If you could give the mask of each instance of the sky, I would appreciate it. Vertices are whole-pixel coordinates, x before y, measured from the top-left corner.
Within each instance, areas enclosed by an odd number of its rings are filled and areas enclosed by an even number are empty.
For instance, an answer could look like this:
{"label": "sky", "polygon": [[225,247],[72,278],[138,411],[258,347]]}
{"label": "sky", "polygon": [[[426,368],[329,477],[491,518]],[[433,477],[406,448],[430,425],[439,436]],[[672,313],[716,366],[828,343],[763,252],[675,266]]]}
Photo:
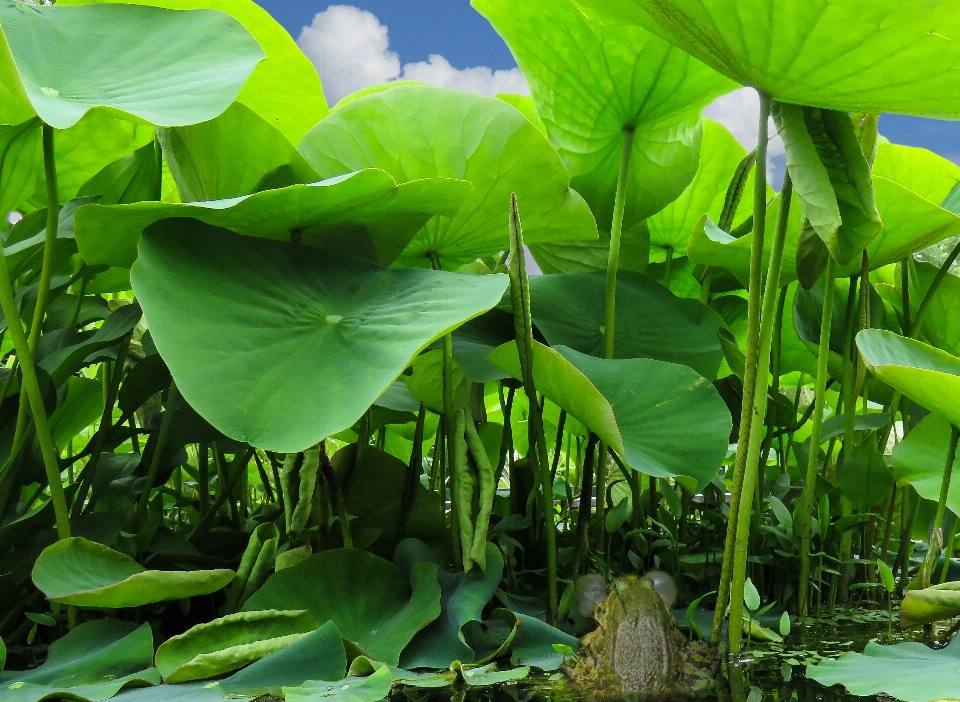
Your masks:
{"label": "sky", "polygon": [[[485,19],[470,7],[469,0],[354,0],[348,4],[332,5],[326,0],[256,0],[286,28],[318,68],[329,103],[366,85],[397,79],[406,79],[491,95],[501,92],[530,92],[507,47]],[[880,132],[893,142],[926,148],[960,163],[960,123],[884,114],[880,122]],[[745,89],[723,97],[706,109],[705,114],[723,123],[748,148],[754,148],[759,100],[753,91]],[[782,177],[784,162],[782,142],[775,138],[770,147],[773,183]]]}

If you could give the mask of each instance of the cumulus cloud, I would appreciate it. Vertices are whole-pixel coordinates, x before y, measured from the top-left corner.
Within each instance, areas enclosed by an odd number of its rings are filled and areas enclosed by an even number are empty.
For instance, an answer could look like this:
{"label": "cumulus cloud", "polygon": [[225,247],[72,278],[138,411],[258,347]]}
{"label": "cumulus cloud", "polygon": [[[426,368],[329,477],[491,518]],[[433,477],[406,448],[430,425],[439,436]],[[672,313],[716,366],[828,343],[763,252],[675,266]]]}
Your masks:
{"label": "cumulus cloud", "polygon": [[499,92],[530,93],[519,68],[495,71],[485,66],[457,69],[444,57],[438,54],[430,55],[428,61],[409,63],[403,66],[397,53],[389,50],[388,28],[372,13],[350,5],[332,5],[326,10],[316,14],[310,26],[304,26],[298,39],[298,45],[315,65],[320,75],[328,101],[332,104],[346,95],[369,85],[391,81],[400,78],[492,96]]}
{"label": "cumulus cloud", "polygon": [[[751,88],[742,88],[719,98],[706,108],[702,114],[723,124],[746,149],[751,150],[757,147],[757,132],[760,109],[759,94]],[[785,168],[785,152],[782,140],[776,132],[772,117],[769,122],[769,132],[772,137],[768,145],[768,180],[777,186]]]}

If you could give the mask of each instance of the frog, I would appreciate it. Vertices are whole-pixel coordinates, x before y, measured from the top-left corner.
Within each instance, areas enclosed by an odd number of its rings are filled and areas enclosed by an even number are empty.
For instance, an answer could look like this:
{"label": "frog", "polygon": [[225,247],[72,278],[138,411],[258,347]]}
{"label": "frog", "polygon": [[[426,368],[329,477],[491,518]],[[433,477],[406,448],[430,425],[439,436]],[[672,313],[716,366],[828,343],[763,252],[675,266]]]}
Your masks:
{"label": "frog", "polygon": [[669,697],[692,691],[710,675],[709,667],[713,658],[705,644],[689,644],[650,578],[633,575],[625,575],[618,578],[593,615],[597,628],[582,638],[577,651],[578,655],[573,663],[564,667],[568,677],[578,686],[602,693]]}

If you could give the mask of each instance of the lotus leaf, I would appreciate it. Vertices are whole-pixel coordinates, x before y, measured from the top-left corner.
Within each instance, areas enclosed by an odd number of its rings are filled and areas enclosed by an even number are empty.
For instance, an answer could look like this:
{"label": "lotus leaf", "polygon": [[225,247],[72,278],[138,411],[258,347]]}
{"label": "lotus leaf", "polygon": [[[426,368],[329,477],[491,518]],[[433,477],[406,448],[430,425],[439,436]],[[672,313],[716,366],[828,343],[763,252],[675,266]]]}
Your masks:
{"label": "lotus leaf", "polygon": [[548,135],[547,129],[538,113],[534,99],[531,95],[511,94],[498,93],[495,97],[506,102],[514,107],[520,112],[545,135]]}
{"label": "lotus leaf", "polygon": [[436,214],[455,214],[470,189],[468,182],[448,179],[431,179],[398,184],[388,173],[374,168],[314,183],[291,186],[230,199],[186,204],[150,202],[113,206],[90,204],[81,207],[76,218],[75,234],[81,254],[89,265],[132,266],[142,232],[152,224],[164,219],[187,217],[248,236],[289,241],[292,232],[300,232],[304,243],[366,257],[388,266],[426,221]]}
{"label": "lotus leaf", "polygon": [[[896,444],[893,450],[894,470],[896,479],[910,484],[923,499],[937,502],[939,498],[951,434],[950,425],[939,416],[932,414],[920,421],[903,440]],[[947,507],[953,514],[960,514],[960,480],[951,480],[946,502]]]}
{"label": "lotus leaf", "polygon": [[741,84],[763,90],[779,101],[839,110],[872,113],[889,112],[950,118],[960,116],[960,105],[951,68],[960,64],[960,50],[952,42],[960,29],[960,21],[950,0],[922,1],[881,0],[865,5],[857,0],[831,0],[785,8],[763,0],[721,0],[707,4],[697,0],[575,0],[587,15],[611,24],[626,23],[643,25]]}
{"label": "lotus leaf", "polygon": [[511,645],[511,663],[518,665],[528,665],[547,671],[557,670],[563,663],[564,655],[555,649],[553,645],[568,646],[575,649],[578,642],[576,638],[553,627],[534,617],[505,610],[497,610],[493,613],[505,619],[508,613],[516,623],[516,634]]}
{"label": "lotus leaf", "polygon": [[903,629],[953,618],[960,613],[960,582],[948,582],[919,590],[910,590],[906,592],[900,608],[900,625]]}
{"label": "lotus leaf", "polygon": [[[868,414],[856,414],[854,421],[855,431],[876,431],[884,428],[890,422],[890,415],[885,413],[872,413]],[[822,424],[820,439],[822,444],[833,439],[844,435],[846,426],[846,416],[841,414],[832,416],[824,420]]]}
{"label": "lotus leaf", "polygon": [[238,20],[257,41],[268,57],[259,63],[236,99],[252,109],[283,132],[292,143],[298,142],[306,132],[328,113],[317,69],[299,48],[287,30],[282,26],[264,9],[251,0],[58,0],[60,5],[111,2],[139,5],[149,5],[178,10],[209,9],[222,11]]}
{"label": "lotus leaf", "polygon": [[[185,398],[213,425],[229,437],[280,452],[299,451],[352,426],[424,347],[453,328],[497,304],[507,286],[506,276],[472,276],[425,270],[382,270],[364,261],[291,244],[239,236],[192,221],[169,220],[143,236],[131,277],[155,342]],[[218,305],[195,305],[196,299],[219,299]]]}
{"label": "lotus leaf", "polygon": [[938,204],[943,202],[952,189],[960,180],[960,166],[945,158],[925,149],[895,144],[883,139],[879,143],[872,171],[874,177],[878,176],[897,183],[927,200]]}
{"label": "lotus leaf", "polygon": [[838,475],[841,492],[860,512],[869,512],[871,508],[880,504],[890,493],[893,483],[893,476],[877,446],[875,433],[868,432],[863,440],[854,447],[848,458],[845,452],[842,461],[838,468]]}
{"label": "lotus leaf", "polygon": [[[557,273],[606,271],[609,257],[610,232],[601,230],[598,240],[564,241],[530,245],[529,250],[544,274],[551,274]],[[649,232],[645,220],[622,232],[618,269],[640,273],[644,272],[649,264]]]}
{"label": "lotus leaf", "polygon": [[625,130],[634,130],[624,223],[626,229],[663,208],[681,194],[696,173],[701,134],[700,111],[717,97],[738,87],[674,46],[638,27],[607,27],[586,18],[571,0],[518,4],[503,0],[475,0],[471,2],[506,40],[532,90],[539,116],[573,177],[573,187],[586,198],[603,229],[610,229]]}
{"label": "lotus leaf", "polygon": [[497,685],[526,678],[530,672],[530,668],[526,666],[504,670],[497,670],[496,664],[492,663],[478,667],[465,666],[458,661],[453,664],[452,669],[459,674],[467,685],[477,687]]}
{"label": "lotus leaf", "polygon": [[523,219],[525,240],[529,243],[573,239],[597,239],[597,230],[590,209],[581,197],[569,188],[570,177],[560,158],[544,136],[521,113],[501,100],[445,89],[423,86],[406,86],[363,97],[335,111],[306,135],[299,148],[312,166],[325,178],[371,167],[385,169],[399,182],[430,178],[452,178],[470,181],[474,188],[455,217],[431,219],[407,247],[396,265],[428,266],[433,255],[448,269],[508,249],[507,219],[511,192],[517,194]]}
{"label": "lotus leaf", "polygon": [[[627,465],[639,472],[656,477],[690,476],[702,487],[712,479],[726,454],[732,422],[729,411],[712,384],[690,368],[651,359],[599,359],[563,346],[552,348],[535,343],[533,359],[534,381],[539,392],[584,424],[617,453]],[[521,376],[516,343],[500,346],[490,355],[490,361],[517,378]],[[699,437],[695,443],[688,440],[691,435]]]}
{"label": "lotus leaf", "polygon": [[[948,273],[941,281],[932,299],[922,323],[921,332],[924,339],[937,348],[953,354],[960,353],[960,309],[957,304],[960,300],[960,278]],[[926,262],[917,262],[910,275],[910,302],[912,310],[912,319],[916,319],[917,311],[938,271],[938,267]]]}
{"label": "lotus leaf", "polygon": [[5,43],[0,66],[0,83],[48,124],[61,130],[74,126],[89,110],[105,106],[157,125],[172,126],[202,122],[216,117],[230,105],[264,55],[259,45],[238,21],[221,12],[205,10],[190,13],[174,12],[160,8],[117,5],[78,7],[32,5],[6,0],[0,5],[0,25]]}
{"label": "lotus leaf", "polygon": [[[631,272],[621,272],[617,279],[617,332],[614,351],[615,359],[648,358],[689,366],[708,379],[716,377],[722,358],[717,332],[723,325],[722,319],[714,311],[695,300],[679,298],[651,278]],[[531,278],[530,283],[533,322],[552,346],[562,345],[601,358],[604,346],[605,273],[568,273]]]}
{"label": "lotus leaf", "polygon": [[64,604],[102,608],[136,607],[157,602],[176,600],[213,593],[225,587],[235,577],[232,570],[168,571],[146,570],[130,557],[101,545],[80,537],[61,540],[45,549],[33,567],[33,583],[51,600]]}
{"label": "lotus leaf", "polygon": [[157,649],[156,665],[166,683],[176,683],[216,677],[235,670],[285,648],[319,627],[308,611],[275,611],[267,610],[232,614],[193,627],[184,633],[170,638]]}
{"label": "lotus leaf", "polygon": [[[369,553],[355,549],[338,549],[314,555],[291,567],[275,573],[257,593],[246,602],[243,609],[248,612],[270,609],[308,609],[317,621],[333,621],[344,639],[353,643],[372,658],[393,665],[398,663],[401,652],[418,632],[440,615],[441,590],[437,582],[435,563],[418,563],[411,571],[409,581],[399,569],[388,561]],[[309,588],[302,587],[305,582],[312,584]]]}
{"label": "lotus leaf", "polygon": [[102,383],[94,379],[71,376],[67,381],[66,397],[49,418],[52,433],[56,446],[65,446],[75,436],[102,416],[104,405]]}
{"label": "lotus leaf", "polygon": [[945,352],[917,341],[905,338],[888,331],[868,328],[857,335],[857,344],[862,357],[872,373],[885,383],[953,424],[960,424],[960,359]]}
{"label": "lotus leaf", "polygon": [[97,202],[102,205],[126,204],[155,198],[160,191],[162,178],[157,166],[157,150],[155,140],[133,152],[107,165],[81,186],[77,194],[79,198],[98,197]]}
{"label": "lotus leaf", "polygon": [[456,365],[468,380],[479,383],[502,379],[508,377],[504,372],[488,363],[485,359],[495,348],[515,338],[512,314],[500,309],[495,308],[461,326],[453,334],[453,352]]}
{"label": "lotus leaf", "polygon": [[395,562],[402,571],[410,575],[419,564],[432,563],[437,566],[441,592],[441,612],[438,618],[421,631],[404,650],[401,660],[403,668],[447,668],[455,661],[470,663],[476,659],[476,653],[464,640],[462,629],[469,622],[481,620],[483,610],[495,594],[503,574],[503,558],[499,550],[492,544],[487,544],[486,549],[487,566],[485,571],[476,568],[469,573],[452,573],[445,570],[443,560],[426,545],[413,539],[407,539],[400,543],[395,555]]}
{"label": "lotus leaf", "polygon": [[[441,349],[432,349],[416,357],[410,365],[411,374],[402,375],[402,380],[411,396],[419,403],[423,403],[426,407],[439,413],[443,413],[443,353]],[[458,409],[464,406],[469,400],[471,388],[470,382],[463,375],[458,366],[454,365],[451,372],[450,380],[454,390],[452,394],[454,408]]]}
{"label": "lotus leaf", "polygon": [[126,685],[154,685],[160,683],[160,677],[153,665],[153,635],[149,624],[140,625],[109,619],[101,619],[81,624],[50,645],[47,660],[37,668],[24,672],[10,671],[0,673],[0,696],[6,702],[38,702],[42,700],[67,698],[99,702],[114,696]]}
{"label": "lotus leaf", "polygon": [[39,120],[33,119],[17,125],[7,126],[0,126],[0,212],[5,213],[15,209],[33,194],[35,187],[34,173],[42,167],[41,125]]}
{"label": "lotus leaf", "polygon": [[931,702],[955,696],[960,684],[960,639],[955,638],[946,648],[936,650],[916,642],[906,642],[884,647],[872,641],[867,644],[863,654],[849,652],[834,660],[827,659],[814,666],[807,666],[806,676],[826,686],[843,685],[852,695],[869,696],[881,694],[908,702]]}
{"label": "lotus leaf", "polygon": [[332,702],[377,702],[389,696],[393,678],[389,668],[384,664],[376,672],[366,677],[348,677],[336,682],[309,681],[298,687],[288,687],[283,689],[284,699],[290,702],[324,702],[328,700]]}

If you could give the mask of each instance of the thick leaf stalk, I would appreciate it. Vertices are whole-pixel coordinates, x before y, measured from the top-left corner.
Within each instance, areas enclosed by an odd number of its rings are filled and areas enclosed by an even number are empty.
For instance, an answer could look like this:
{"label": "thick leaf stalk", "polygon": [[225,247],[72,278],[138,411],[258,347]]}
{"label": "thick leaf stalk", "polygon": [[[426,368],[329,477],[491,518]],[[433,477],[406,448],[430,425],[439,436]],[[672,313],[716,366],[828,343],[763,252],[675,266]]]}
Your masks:
{"label": "thick leaf stalk", "polygon": [[556,625],[558,606],[555,514],[548,456],[539,404],[533,378],[533,338],[529,283],[526,273],[522,226],[515,192],[510,200],[510,264],[509,268],[514,324],[524,388],[529,408],[529,420],[535,440],[531,442],[529,454],[535,474],[539,476],[542,489],[542,506],[547,555],[548,600],[547,624]]}
{"label": "thick leaf stalk", "polygon": [[474,523],[474,532],[470,555],[472,561],[480,566],[482,570],[486,571],[486,543],[496,490],[496,484],[494,476],[494,469],[489,460],[487,453],[471,416],[465,415],[466,440],[467,446],[477,468],[479,488],[478,513]]}
{"label": "thick leaf stalk", "polygon": [[828,375],[828,364],[830,349],[830,338],[837,265],[835,259],[831,256],[828,261],[825,280],[825,289],[818,355],[818,365],[810,440],[810,448],[802,499],[799,554],[800,560],[798,587],[798,610],[801,617],[807,616],[809,603],[809,587],[811,564],[812,516],[814,507],[816,482],[819,464],[818,458]]}
{"label": "thick leaf stalk", "polygon": [[143,487],[135,517],[135,523],[141,525],[146,517],[150,494],[155,484],[166,452],[166,448],[173,425],[173,419],[179,399],[179,392],[176,382],[172,382],[168,391],[165,413],[159,430],[158,437],[152,452],[146,481]]}
{"label": "thick leaf stalk", "polygon": [[[936,555],[945,546],[942,532],[946,509],[946,503],[949,491],[958,445],[960,441],[960,430],[956,425],[951,425],[951,436],[947,454],[941,486],[930,543],[930,547],[924,560],[921,576],[921,588],[928,588],[931,584],[931,575]],[[945,553],[946,561],[949,562],[951,553]]]}
{"label": "thick leaf stalk", "polygon": [[792,196],[792,181],[787,173],[782,190],[776,230],[771,245],[768,273],[762,301],[757,370],[755,381],[749,439],[742,489],[737,518],[733,576],[730,593],[729,650],[734,653],[739,652],[742,630],[742,613],[753,499],[760,472],[766,464],[766,457],[761,455],[766,428],[764,421],[767,409],[771,351],[780,293],[780,278]]}
{"label": "thick leaf stalk", "polygon": [[758,127],[758,144],[755,156],[756,164],[750,268],[748,312],[742,406],[731,494],[731,502],[725,542],[723,563],[711,635],[712,643],[719,644],[723,619],[730,601],[730,589],[732,581],[739,505],[743,494],[743,486],[750,432],[759,354],[760,323],[762,296],[763,254],[766,224],[766,162],[771,100],[768,95],[760,93],[760,117]]}

